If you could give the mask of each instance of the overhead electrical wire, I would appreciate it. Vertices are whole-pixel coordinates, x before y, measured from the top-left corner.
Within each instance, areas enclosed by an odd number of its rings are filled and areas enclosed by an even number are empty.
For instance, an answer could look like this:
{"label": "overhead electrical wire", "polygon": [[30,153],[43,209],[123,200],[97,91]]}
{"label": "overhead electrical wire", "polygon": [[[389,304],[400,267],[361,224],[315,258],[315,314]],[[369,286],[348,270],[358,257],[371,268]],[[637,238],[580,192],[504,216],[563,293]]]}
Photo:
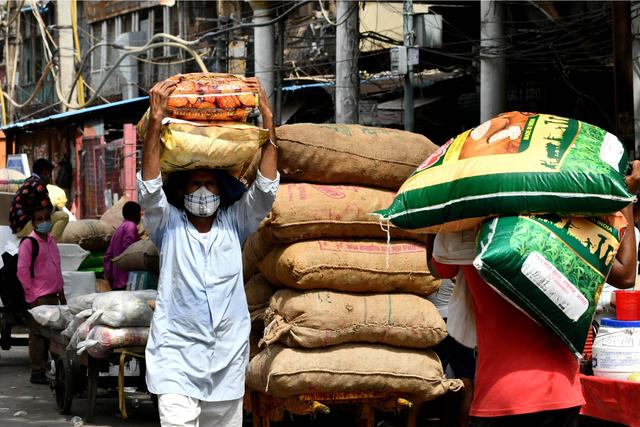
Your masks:
{"label": "overhead electrical wire", "polygon": [[[575,15],[576,19],[570,21],[571,15],[562,17],[565,21],[562,28],[557,24],[541,29],[529,29],[509,37],[507,41],[520,43],[524,49],[516,49],[512,43],[508,43],[505,47],[494,49],[479,48],[480,41],[472,39],[455,27],[456,32],[467,40],[447,43],[444,46],[451,46],[470,44],[478,47],[476,52],[445,52],[441,49],[419,48],[422,50],[454,59],[474,62],[490,54],[494,57],[506,57],[512,60],[533,63],[555,63],[562,60],[564,65],[579,70],[587,65],[581,66],[580,52],[575,50],[577,33],[570,27],[579,25],[583,31],[599,24],[601,32],[602,18],[599,10]],[[260,23],[242,23],[208,32],[193,40],[185,40],[179,37],[162,33],[156,34],[144,45],[140,47],[123,46],[113,43],[98,43],[82,54],[76,51],[76,64],[77,68],[69,94],[60,100],[69,107],[73,91],[79,87],[84,87],[81,78],[87,60],[95,49],[104,46],[125,51],[107,71],[102,80],[89,100],[69,108],[79,108],[89,105],[99,98],[99,94],[108,79],[125,57],[133,55],[135,59],[142,62],[163,63],[168,64],[177,62],[161,62],[139,57],[144,51],[164,46],[172,46],[186,51],[194,58],[184,60],[180,62],[195,61],[201,69],[207,70],[199,54],[191,47],[226,33],[242,29],[271,25],[285,18],[298,8],[313,1],[307,0],[295,4],[273,19]],[[49,56],[50,62],[57,50],[54,42],[37,10],[34,14],[40,28],[45,56]],[[401,44],[401,42],[374,32],[366,32],[361,37],[389,44]],[[336,61],[325,61],[301,66],[294,64],[293,70],[334,65]],[[548,46],[544,46],[546,39],[556,47],[557,60],[549,59]],[[340,25],[330,19],[322,1],[318,0],[322,15],[329,24]],[[604,53],[594,52],[591,57],[602,61],[609,56]],[[592,44],[597,50],[607,48],[607,40]],[[53,75],[56,86],[56,94],[60,95],[55,66],[53,70],[48,70]],[[273,67],[273,71],[292,71],[291,67]],[[527,37],[537,38],[537,45],[532,42],[527,44]],[[557,33],[560,28],[566,34],[559,40]],[[171,40],[169,42],[152,43],[159,38]],[[306,26],[309,19],[305,17],[299,26]],[[12,22],[21,14],[17,13],[11,18]],[[351,13],[357,8],[358,2],[354,3]],[[567,35],[574,39],[562,41]],[[49,46],[49,40],[54,45],[53,51]],[[3,98],[11,99],[6,93]],[[366,54],[361,57],[371,56]],[[36,1],[30,0],[32,4]]]}

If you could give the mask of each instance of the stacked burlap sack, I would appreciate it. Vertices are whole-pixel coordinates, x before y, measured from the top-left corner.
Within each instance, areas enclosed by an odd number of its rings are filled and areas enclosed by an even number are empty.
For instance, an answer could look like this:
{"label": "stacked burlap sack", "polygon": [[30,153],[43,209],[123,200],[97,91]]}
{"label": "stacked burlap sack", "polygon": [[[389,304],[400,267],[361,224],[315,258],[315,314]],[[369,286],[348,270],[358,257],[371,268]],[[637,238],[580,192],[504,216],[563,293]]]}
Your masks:
{"label": "stacked burlap sack", "polygon": [[245,289],[252,320],[251,358],[246,385],[251,389],[283,397],[309,393],[333,393],[366,392],[408,396],[420,400],[428,400],[462,386],[459,381],[445,379],[439,358],[430,349],[446,336],[445,325],[437,310],[425,297],[437,289],[440,283],[427,270],[424,235],[390,227],[391,241],[387,242],[387,232],[370,212],[388,204],[394,197],[394,192],[423,158],[437,149],[427,138],[407,132],[351,125],[295,124],[278,128],[279,165],[282,181],[271,213],[257,232],[249,237],[243,247]]}
{"label": "stacked burlap sack", "polygon": [[61,334],[70,339],[67,349],[82,354],[85,350],[94,357],[99,358],[107,356],[114,348],[127,347],[145,347],[147,339],[149,327],[153,314],[148,301],[155,301],[157,293],[154,289],[143,291],[117,291],[84,295],[74,298],[68,302],[67,309],[73,316]]}
{"label": "stacked burlap sack", "polygon": [[[77,244],[92,253],[85,260],[84,264],[81,264],[80,271],[88,268],[102,266],[102,258],[109,244],[113,234],[123,221],[122,210],[124,204],[128,201],[126,197],[121,197],[114,205],[101,215],[100,219],[83,219],[71,222],[66,226],[59,243]],[[144,230],[141,223],[138,228],[140,235],[144,235]]]}
{"label": "stacked burlap sack", "polygon": [[624,146],[615,136],[595,126],[576,120],[545,114],[511,112],[502,114],[453,138],[427,159],[403,185],[394,201],[388,208],[378,211],[382,219],[399,227],[416,231],[443,232],[472,229],[477,231],[477,255],[474,264],[483,278],[507,299],[557,335],[579,357],[583,350],[601,289],[610,270],[627,223],[619,211],[635,199],[627,190],[624,179],[628,163]]}

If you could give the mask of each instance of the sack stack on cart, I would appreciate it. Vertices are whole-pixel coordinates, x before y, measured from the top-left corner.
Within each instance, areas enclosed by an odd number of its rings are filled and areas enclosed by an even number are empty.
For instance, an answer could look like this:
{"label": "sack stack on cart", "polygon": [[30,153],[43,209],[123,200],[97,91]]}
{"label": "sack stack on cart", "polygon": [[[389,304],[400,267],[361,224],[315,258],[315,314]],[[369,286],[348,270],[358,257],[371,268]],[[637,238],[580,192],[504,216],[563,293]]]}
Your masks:
{"label": "sack stack on cart", "polygon": [[409,230],[428,232],[446,232],[470,229],[477,230],[476,258],[474,264],[481,276],[505,298],[558,336],[578,358],[582,354],[600,292],[612,265],[627,224],[620,211],[635,199],[627,190],[624,179],[628,163],[624,146],[615,136],[595,126],[576,120],[545,114],[512,112],[502,114],[453,138],[432,155],[406,180],[393,203],[378,213],[384,221]]}
{"label": "sack stack on cart", "polygon": [[[278,128],[279,164],[282,180],[271,214],[256,233],[248,238],[243,247],[245,289],[252,316],[252,356],[247,376],[247,388],[281,398],[305,394],[358,393],[391,397],[403,396],[428,401],[462,384],[445,378],[440,361],[430,349],[446,336],[446,327],[434,306],[425,297],[438,289],[439,281],[428,272],[423,234],[404,231],[394,227],[385,230],[371,212],[393,200],[394,192],[422,159],[437,149],[427,138],[407,132],[351,125],[328,125],[296,124]],[[261,352],[254,345],[260,340]]]}

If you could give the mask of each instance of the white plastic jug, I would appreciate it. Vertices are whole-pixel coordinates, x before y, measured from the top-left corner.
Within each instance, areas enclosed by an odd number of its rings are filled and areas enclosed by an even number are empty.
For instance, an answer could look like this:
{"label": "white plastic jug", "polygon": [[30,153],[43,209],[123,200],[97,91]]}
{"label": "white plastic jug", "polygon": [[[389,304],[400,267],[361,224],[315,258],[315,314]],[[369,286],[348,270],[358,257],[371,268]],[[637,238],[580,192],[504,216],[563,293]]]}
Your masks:
{"label": "white plastic jug", "polygon": [[601,326],[594,340],[592,354],[593,354],[592,363],[594,375],[613,379],[628,380],[630,376],[636,373],[640,373],[640,321],[621,321],[604,317],[601,322]]}

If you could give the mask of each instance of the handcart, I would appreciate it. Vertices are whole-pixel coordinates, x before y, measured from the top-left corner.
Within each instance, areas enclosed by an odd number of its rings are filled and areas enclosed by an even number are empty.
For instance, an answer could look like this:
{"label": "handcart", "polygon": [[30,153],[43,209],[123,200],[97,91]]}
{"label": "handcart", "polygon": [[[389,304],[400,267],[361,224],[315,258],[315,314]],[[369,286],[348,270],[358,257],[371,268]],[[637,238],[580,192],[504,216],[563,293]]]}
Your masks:
{"label": "handcart", "polygon": [[[128,386],[136,386],[141,389],[146,389],[145,379],[144,347],[115,348],[109,355],[103,358],[96,358],[85,352],[78,356],[75,351],[66,350],[70,340],[61,335],[59,331],[41,327],[37,333],[50,341],[50,351],[54,355],[55,365],[55,377],[52,383],[52,388],[55,392],[57,408],[61,414],[70,414],[73,399],[86,393],[87,399],[87,412],[85,418],[89,423],[93,420],[97,396],[98,384],[103,388],[118,389],[118,404],[122,419],[128,418],[124,390]],[[140,362],[140,375],[133,377],[124,377],[125,363],[129,358],[137,358]],[[111,365],[117,365],[119,369],[118,377],[108,376],[99,376],[100,372],[108,372]]]}
{"label": "handcart", "polygon": [[388,411],[397,411],[405,409],[410,409],[414,406],[412,402],[406,398],[399,395],[366,392],[362,393],[310,393],[287,398],[282,398],[259,392],[248,392],[245,394],[244,405],[245,409],[252,413],[253,427],[270,427],[272,421],[282,421],[286,412],[298,415],[305,415],[328,414],[332,405],[357,405],[359,410],[359,426],[364,427],[375,427],[375,410]]}

